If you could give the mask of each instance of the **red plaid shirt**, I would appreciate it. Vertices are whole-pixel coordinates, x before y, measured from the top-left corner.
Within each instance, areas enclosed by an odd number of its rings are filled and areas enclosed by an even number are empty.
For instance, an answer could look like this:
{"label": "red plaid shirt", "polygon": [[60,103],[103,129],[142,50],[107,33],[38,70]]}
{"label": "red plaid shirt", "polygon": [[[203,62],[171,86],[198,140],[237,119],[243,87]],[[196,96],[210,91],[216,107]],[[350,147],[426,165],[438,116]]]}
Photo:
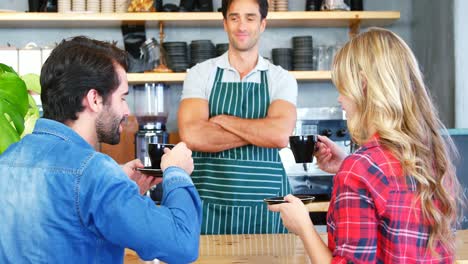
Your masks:
{"label": "red plaid shirt", "polygon": [[328,239],[328,246],[333,254],[333,263],[454,263],[454,256],[439,244],[435,249],[439,256],[430,253],[427,244],[430,230],[428,225],[423,222],[419,202],[415,201],[417,196],[417,184],[413,177],[403,176],[401,164],[389,151],[382,148],[378,142],[377,136],[363,146],[355,153],[345,159],[339,171],[334,178],[334,184],[330,206],[327,217]]}

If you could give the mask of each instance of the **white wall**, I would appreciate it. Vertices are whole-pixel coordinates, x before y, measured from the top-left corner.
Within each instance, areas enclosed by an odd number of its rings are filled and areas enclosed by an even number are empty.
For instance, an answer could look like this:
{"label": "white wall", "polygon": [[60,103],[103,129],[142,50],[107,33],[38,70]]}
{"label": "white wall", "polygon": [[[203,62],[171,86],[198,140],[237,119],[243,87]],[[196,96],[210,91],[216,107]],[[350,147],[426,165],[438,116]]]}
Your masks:
{"label": "white wall", "polygon": [[455,91],[455,128],[468,128],[468,54],[465,49],[468,47],[468,36],[467,32],[468,18],[465,11],[468,10],[468,1],[464,0],[455,0],[454,5],[454,16],[455,24],[454,22],[455,48]]}

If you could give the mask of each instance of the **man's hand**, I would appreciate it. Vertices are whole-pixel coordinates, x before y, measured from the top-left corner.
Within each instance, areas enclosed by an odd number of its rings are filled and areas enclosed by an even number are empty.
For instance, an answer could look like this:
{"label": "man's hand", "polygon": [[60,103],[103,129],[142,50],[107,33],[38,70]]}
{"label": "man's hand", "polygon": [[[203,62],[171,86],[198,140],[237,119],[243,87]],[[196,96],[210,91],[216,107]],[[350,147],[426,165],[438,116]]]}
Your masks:
{"label": "man's hand", "polygon": [[225,115],[218,115],[211,117],[209,120],[209,122],[213,123],[219,126],[220,127],[222,127],[223,122],[226,122],[222,120],[226,119],[225,118]]}
{"label": "man's hand", "polygon": [[175,166],[181,168],[186,171],[190,175],[194,168],[193,160],[192,155],[192,151],[188,148],[184,142],[179,142],[175,147],[171,149],[167,148],[163,149],[165,154],[162,157],[161,164],[161,168],[164,172],[167,167]]}
{"label": "man's hand", "polygon": [[150,176],[145,175],[136,170],[136,168],[143,168],[144,166],[140,160],[139,159],[135,159],[122,165],[122,168],[129,178],[136,182],[136,183],[139,187],[140,191],[140,194],[145,194],[149,189],[155,185],[160,183],[162,180],[162,178]]}

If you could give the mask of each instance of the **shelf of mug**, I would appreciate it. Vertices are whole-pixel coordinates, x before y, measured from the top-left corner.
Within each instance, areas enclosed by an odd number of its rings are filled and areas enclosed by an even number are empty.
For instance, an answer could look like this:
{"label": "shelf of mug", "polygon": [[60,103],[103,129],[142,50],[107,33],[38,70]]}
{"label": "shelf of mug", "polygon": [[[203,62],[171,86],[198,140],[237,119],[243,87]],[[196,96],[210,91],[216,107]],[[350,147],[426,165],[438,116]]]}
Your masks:
{"label": "shelf of mug", "polygon": [[[164,22],[165,25],[184,26],[194,27],[203,26],[222,26],[222,14],[219,12],[150,12],[128,13],[94,13],[80,12],[58,13],[36,13],[14,12],[0,12],[0,28],[17,27],[52,27],[56,28],[71,27],[96,27],[119,26],[122,24],[137,24],[156,25],[160,22]],[[400,11],[287,11],[285,12],[269,12],[267,20],[269,26],[338,27],[347,27],[359,22],[360,26],[385,26],[393,23],[400,18]]]}
{"label": "shelf of mug", "polygon": [[[182,83],[185,79],[186,73],[185,72],[181,73],[131,73],[127,74],[129,84],[139,84],[156,82],[175,83]],[[289,71],[295,77],[297,81],[331,81],[331,71]]]}

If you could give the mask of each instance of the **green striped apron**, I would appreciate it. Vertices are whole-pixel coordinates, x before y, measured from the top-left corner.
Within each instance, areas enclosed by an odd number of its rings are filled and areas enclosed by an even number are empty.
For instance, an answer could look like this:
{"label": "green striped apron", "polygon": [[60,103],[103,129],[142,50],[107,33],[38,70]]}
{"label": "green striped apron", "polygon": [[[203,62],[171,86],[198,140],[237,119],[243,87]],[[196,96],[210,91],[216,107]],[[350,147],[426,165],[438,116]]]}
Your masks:
{"label": "green striped apron", "polygon": [[[265,148],[252,145],[248,145],[215,153],[193,152],[195,167],[192,178],[202,199],[203,205],[203,211],[202,234],[247,234],[270,233],[286,233],[285,229],[281,222],[279,214],[268,211],[263,199],[269,197],[290,193],[290,188],[277,148]],[[223,114],[252,119],[264,118],[267,114],[270,101],[266,71],[261,71],[261,83],[245,82],[222,82],[223,69],[218,68],[209,100],[209,107],[210,117]]]}

